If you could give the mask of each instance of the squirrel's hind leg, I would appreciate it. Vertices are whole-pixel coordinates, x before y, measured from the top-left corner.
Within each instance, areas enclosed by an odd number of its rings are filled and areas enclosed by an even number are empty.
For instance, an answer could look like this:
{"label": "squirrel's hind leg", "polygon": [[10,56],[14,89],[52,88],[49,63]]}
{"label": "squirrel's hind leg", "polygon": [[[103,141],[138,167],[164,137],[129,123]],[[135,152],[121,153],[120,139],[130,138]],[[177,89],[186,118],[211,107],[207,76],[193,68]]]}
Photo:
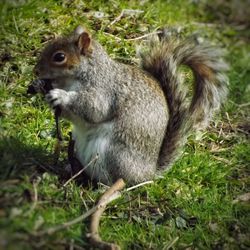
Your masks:
{"label": "squirrel's hind leg", "polygon": [[107,158],[108,160],[107,165],[108,171],[112,178],[112,182],[115,182],[118,178],[123,178],[127,184],[132,185],[136,184],[153,179],[156,172],[156,163],[151,162],[144,156],[140,153],[124,148],[121,149],[119,146],[114,146],[113,149],[108,152]]}

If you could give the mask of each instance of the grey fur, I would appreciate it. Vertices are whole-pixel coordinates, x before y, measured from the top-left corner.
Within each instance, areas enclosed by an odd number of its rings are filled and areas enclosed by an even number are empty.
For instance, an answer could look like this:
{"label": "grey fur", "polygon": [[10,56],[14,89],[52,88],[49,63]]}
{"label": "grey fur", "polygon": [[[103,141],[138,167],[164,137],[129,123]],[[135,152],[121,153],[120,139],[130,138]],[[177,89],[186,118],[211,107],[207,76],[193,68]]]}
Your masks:
{"label": "grey fur", "polygon": [[[222,59],[222,51],[205,44],[197,45],[190,40],[186,40],[181,43],[172,38],[166,37],[161,40],[156,38],[151,40],[150,46],[140,52],[142,68],[152,74],[160,83],[163,89],[167,99],[170,116],[165,137],[161,149],[158,161],[158,168],[163,169],[169,168],[179,154],[180,150],[185,142],[188,135],[192,130],[200,128],[205,128],[212,117],[214,112],[220,108],[221,103],[225,101],[227,94],[228,79],[224,72],[228,70],[228,66]],[[190,104],[186,104],[187,94],[185,86],[180,80],[177,70],[180,65],[187,65],[192,69],[195,81],[194,86],[194,94]]]}
{"label": "grey fur", "polygon": [[[87,164],[95,154],[100,154],[96,163],[85,171],[94,178],[107,184],[114,182],[118,178],[122,178],[130,184],[141,182],[153,178],[157,171],[169,167],[177,157],[179,150],[184,143],[188,132],[194,128],[197,124],[210,119],[214,110],[218,109],[226,94],[226,79],[223,73],[226,69],[225,63],[219,62],[220,56],[218,50],[212,50],[208,47],[194,46],[188,42],[178,43],[174,41],[153,39],[150,43],[148,49],[141,51],[141,61],[142,69],[117,62],[111,59],[98,42],[92,41],[91,46],[92,50],[90,55],[81,55],[76,46],[77,37],[75,33],[73,37],[59,39],[45,49],[36,67],[37,72],[39,77],[52,79],[54,88],[45,98],[54,107],[59,105],[62,110],[62,115],[73,123],[76,142],[76,154],[83,165]],[[193,69],[196,79],[196,90],[191,105],[187,105],[186,98],[186,91],[180,80],[178,70],[179,64],[186,64]],[[50,54],[56,50],[64,50],[67,55],[72,57],[73,64],[66,68],[51,67],[49,61]],[[196,66],[202,71],[212,73],[214,77],[212,81],[198,74]]]}

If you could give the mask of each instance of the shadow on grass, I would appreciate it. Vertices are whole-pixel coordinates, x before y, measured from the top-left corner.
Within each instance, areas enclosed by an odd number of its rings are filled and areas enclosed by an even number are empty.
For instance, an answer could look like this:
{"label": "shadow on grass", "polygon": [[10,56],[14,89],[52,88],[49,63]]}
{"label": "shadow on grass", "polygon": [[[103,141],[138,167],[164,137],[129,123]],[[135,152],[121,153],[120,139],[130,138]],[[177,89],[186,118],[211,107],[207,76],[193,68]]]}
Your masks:
{"label": "shadow on grass", "polygon": [[[30,176],[30,180],[34,178],[38,175],[47,172],[58,176],[60,182],[64,182],[80,171],[83,167],[76,158],[72,159],[70,166],[66,154],[65,159],[57,161],[53,152],[49,152],[44,147],[26,144],[18,139],[13,137],[0,137],[0,181],[4,181],[10,179],[22,178],[24,175]],[[97,182],[91,179],[84,172],[76,178],[73,179],[77,184],[86,187],[90,187],[97,188]]]}
{"label": "shadow on grass", "polygon": [[52,161],[52,154],[48,152],[43,148],[41,146],[29,145],[23,142],[16,138],[12,137],[0,137],[0,180],[5,180],[15,178],[20,178],[21,176],[28,175],[32,176],[36,172],[42,171],[40,172],[48,171],[56,173],[55,168],[51,163]]}

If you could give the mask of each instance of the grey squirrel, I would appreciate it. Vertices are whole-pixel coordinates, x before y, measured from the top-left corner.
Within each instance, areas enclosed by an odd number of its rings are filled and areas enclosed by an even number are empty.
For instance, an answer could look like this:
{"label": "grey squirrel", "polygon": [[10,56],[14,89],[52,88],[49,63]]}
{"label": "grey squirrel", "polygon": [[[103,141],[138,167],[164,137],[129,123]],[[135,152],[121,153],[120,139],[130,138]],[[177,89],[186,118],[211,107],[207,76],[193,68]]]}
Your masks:
{"label": "grey squirrel", "polygon": [[[126,65],[111,59],[100,44],[94,40],[85,28],[78,26],[73,33],[66,37],[60,37],[50,43],[42,52],[35,69],[35,73],[39,79],[48,79],[54,87],[46,94],[45,98],[52,108],[60,107],[61,115],[73,123],[73,138],[75,142],[74,150],[77,158],[84,167],[98,154],[98,158],[84,170],[91,178],[109,185],[121,177],[130,185],[142,182],[153,178],[159,171],[169,168],[177,158],[190,132],[201,126],[205,127],[215,111],[219,109],[221,104],[226,99],[228,81],[225,72],[228,68],[222,59],[221,51],[206,45],[197,45],[188,40],[179,42],[166,36],[155,36],[140,52],[141,67]],[[189,103],[187,96],[187,87],[182,82],[177,68],[181,65],[189,66],[193,72],[194,78],[193,97]]]}

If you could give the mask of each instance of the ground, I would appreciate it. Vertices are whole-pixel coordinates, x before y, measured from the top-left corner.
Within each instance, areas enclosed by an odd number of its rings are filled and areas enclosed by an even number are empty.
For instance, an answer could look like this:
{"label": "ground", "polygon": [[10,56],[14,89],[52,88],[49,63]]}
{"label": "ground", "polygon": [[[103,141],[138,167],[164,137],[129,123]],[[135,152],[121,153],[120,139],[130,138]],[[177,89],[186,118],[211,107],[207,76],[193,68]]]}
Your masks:
{"label": "ground", "polygon": [[[124,1],[104,1],[56,0],[34,1],[3,0],[0,4],[1,15],[0,50],[0,211],[0,249],[87,249],[91,248],[87,240],[88,220],[79,223],[53,234],[36,237],[35,233],[55,225],[61,224],[77,217],[93,206],[106,187],[94,188],[90,186],[85,187],[73,181],[63,188],[64,179],[60,174],[66,163],[66,151],[65,146],[56,168],[53,164],[53,153],[56,142],[53,115],[41,96],[29,96],[25,93],[30,82],[34,77],[32,71],[40,50],[50,40],[60,34],[69,32],[78,24],[84,24],[107,50],[111,57],[126,63],[136,64],[135,48],[142,40],[137,38],[154,31],[163,26],[171,27],[178,36],[183,37],[193,34],[200,42],[208,40],[213,44],[224,49],[230,68],[228,74],[230,82],[230,90],[227,102],[206,131],[190,137],[181,158],[175,163],[172,169],[154,182],[131,191],[124,192],[121,198],[109,205],[101,221],[101,235],[105,240],[117,243],[124,249],[250,249],[249,178],[250,153],[249,136],[250,127],[249,118],[250,97],[249,16],[246,1],[166,1],[162,0]],[[69,137],[70,124],[62,120],[63,134],[66,142]],[[139,11],[126,11],[120,16],[124,9]]]}

